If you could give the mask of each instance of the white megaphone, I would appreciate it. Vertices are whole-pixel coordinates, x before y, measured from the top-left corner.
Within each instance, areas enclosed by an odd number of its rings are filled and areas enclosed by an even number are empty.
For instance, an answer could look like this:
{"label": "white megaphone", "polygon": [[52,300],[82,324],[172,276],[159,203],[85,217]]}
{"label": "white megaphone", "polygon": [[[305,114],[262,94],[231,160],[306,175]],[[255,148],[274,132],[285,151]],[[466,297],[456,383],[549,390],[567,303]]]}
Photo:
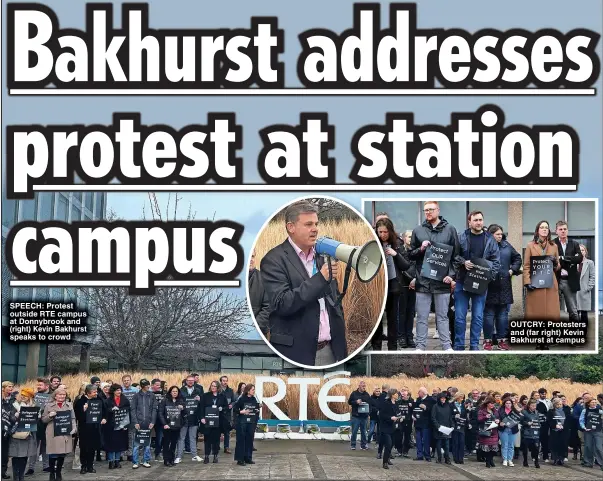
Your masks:
{"label": "white megaphone", "polygon": [[316,242],[315,249],[317,254],[334,258],[347,264],[356,271],[357,277],[361,282],[366,283],[372,280],[378,273],[382,263],[382,253],[376,240],[372,240],[361,246],[351,246],[327,237],[321,237]]}

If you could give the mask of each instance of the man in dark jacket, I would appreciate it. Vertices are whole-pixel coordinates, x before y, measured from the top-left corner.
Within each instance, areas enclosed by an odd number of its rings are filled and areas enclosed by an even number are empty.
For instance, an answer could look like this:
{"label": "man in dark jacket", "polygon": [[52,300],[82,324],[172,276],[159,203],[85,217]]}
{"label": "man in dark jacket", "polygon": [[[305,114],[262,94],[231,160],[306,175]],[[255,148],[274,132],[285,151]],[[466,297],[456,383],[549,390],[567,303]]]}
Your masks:
{"label": "man in dark jacket", "polygon": [[560,301],[563,297],[571,321],[579,321],[579,315],[577,305],[577,292],[580,291],[580,273],[577,268],[582,264],[583,256],[580,249],[579,243],[568,238],[568,224],[564,221],[558,221],[556,224],[556,232],[558,237],[554,241],[557,246],[559,252],[561,269],[556,272]]}
{"label": "man in dark jacket", "polygon": [[261,260],[261,269],[262,281],[271,304],[270,321],[270,344],[289,360],[306,366],[327,366],[343,360],[347,357],[346,327],[341,303],[336,306],[334,302],[339,296],[336,278],[338,263],[332,263],[332,276],[322,256],[316,255],[315,245],[318,237],[318,208],[308,201],[298,201],[288,206],[285,212],[285,225],[288,237],[284,242],[270,250]]}
{"label": "man in dark jacket", "polygon": [[440,216],[439,204],[435,201],[426,201],[424,205],[425,220],[422,225],[415,228],[412,234],[409,258],[416,262],[416,279],[413,286],[416,292],[416,344],[418,352],[426,349],[428,329],[428,321],[432,300],[435,306],[436,322],[437,329],[443,349],[447,351],[452,351],[447,315],[450,296],[450,285],[455,279],[455,273],[453,262],[449,263],[447,275],[441,281],[422,276],[421,272],[426,250],[433,243],[445,244],[452,247],[452,261],[459,255],[459,242],[456,229]]}
{"label": "man in dark jacket", "polygon": [[467,315],[470,300],[471,304],[470,350],[478,352],[480,339],[483,328],[483,316],[487,295],[487,289],[483,294],[473,293],[464,290],[464,283],[466,272],[475,268],[474,260],[480,259],[485,261],[489,267],[489,281],[494,280],[500,268],[500,256],[498,244],[494,237],[483,228],[484,222],[483,213],[479,211],[473,211],[468,216],[469,229],[465,230],[459,237],[460,249],[460,254],[454,262],[457,273],[457,282],[454,293],[455,299],[455,332],[454,349],[458,351],[464,351],[465,347]]}
{"label": "man in dark jacket", "polygon": [[352,392],[347,403],[352,406],[351,419],[352,430],[351,441],[351,449],[355,451],[358,430],[360,429],[361,437],[361,450],[367,450],[367,436],[366,425],[370,410],[370,407],[372,402],[371,397],[366,390],[366,383],[362,381],[358,384],[358,389]]}
{"label": "man in dark jacket", "polygon": [[270,303],[263,285],[260,273],[255,267],[255,258],[256,254],[254,249],[251,255],[249,267],[248,281],[249,299],[256,322],[262,333],[268,338],[270,329],[269,323],[270,307]]}
{"label": "man in dark jacket", "polygon": [[2,456],[1,460],[2,464],[2,474],[1,472],[2,479],[10,479],[11,477],[7,473],[9,458],[8,453],[9,453],[10,429],[11,431],[10,415],[15,398],[13,390],[14,386],[12,382],[8,381],[4,381],[2,384],[2,433],[1,452]]}
{"label": "man in dark jacket", "polygon": [[416,460],[424,460],[430,463],[431,459],[430,449],[431,441],[431,409],[436,402],[429,396],[426,387],[421,387],[418,392],[418,396],[413,405],[412,418],[415,424],[415,431],[417,455]]}
{"label": "man in dark jacket", "polygon": [[222,413],[226,421],[223,424],[224,446],[224,453],[228,454],[232,453],[229,448],[230,444],[230,432],[232,428],[232,409],[234,402],[234,393],[233,389],[229,387],[228,383],[229,381],[228,376],[224,375],[220,377],[221,392],[226,399],[228,406],[228,411],[223,413]]}
{"label": "man in dark jacket", "polygon": [[[140,391],[133,396],[131,406],[131,420],[134,426],[137,431],[144,430],[152,430],[157,418],[157,404],[155,395],[149,390],[150,386],[150,382],[146,379],[140,379]],[[149,461],[151,460],[151,450],[150,445],[144,447],[142,466],[146,467],[150,467]],[[135,442],[133,448],[133,453],[132,457],[133,469],[138,469],[139,444]]]}

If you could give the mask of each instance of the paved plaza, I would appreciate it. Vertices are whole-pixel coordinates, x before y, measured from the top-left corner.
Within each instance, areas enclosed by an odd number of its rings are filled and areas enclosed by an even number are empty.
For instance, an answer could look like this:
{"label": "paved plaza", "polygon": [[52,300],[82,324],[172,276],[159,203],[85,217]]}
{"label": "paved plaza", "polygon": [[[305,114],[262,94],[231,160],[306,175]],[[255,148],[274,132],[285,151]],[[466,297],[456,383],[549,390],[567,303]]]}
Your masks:
{"label": "paved plaza", "polygon": [[[183,463],[167,469],[162,462],[152,462],[151,468],[141,467],[134,471],[128,462],[122,463],[122,469],[109,471],[107,462],[95,463],[96,474],[79,475],[79,470],[65,469],[63,479],[95,481],[102,480],[186,480],[291,479],[342,479],[352,480],[397,479],[420,480],[502,480],[506,481],[519,480],[602,480],[602,471],[596,466],[592,469],[581,467],[579,461],[569,461],[566,467],[554,467],[542,462],[541,469],[521,467],[521,460],[516,461],[516,467],[502,467],[498,460],[495,468],[487,469],[483,463],[476,463],[474,454],[462,465],[451,465],[414,461],[410,458],[396,458],[389,470],[382,469],[382,461],[375,458],[375,449],[351,451],[347,442],[329,441],[313,441],[272,440],[255,442],[258,450],[254,455],[255,465],[237,466],[231,455],[221,454],[218,464],[205,464],[191,461],[190,456],[184,458]],[[48,480],[48,473],[37,473],[33,476],[25,478],[33,481]],[[70,468],[72,463],[70,458],[65,464]],[[201,450],[203,445],[198,443]]]}

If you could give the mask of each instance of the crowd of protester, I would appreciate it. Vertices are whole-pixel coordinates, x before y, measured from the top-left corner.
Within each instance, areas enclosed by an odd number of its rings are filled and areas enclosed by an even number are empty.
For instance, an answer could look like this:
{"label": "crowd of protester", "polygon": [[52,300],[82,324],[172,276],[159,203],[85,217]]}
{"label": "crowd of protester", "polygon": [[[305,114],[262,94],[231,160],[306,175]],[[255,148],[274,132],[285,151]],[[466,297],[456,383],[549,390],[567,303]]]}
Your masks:
{"label": "crowd of protester", "polygon": [[[181,463],[185,453],[195,462],[218,463],[220,451],[230,455],[230,437],[232,430],[236,432],[235,460],[240,467],[253,463],[253,443],[260,405],[255,396],[255,385],[240,383],[235,392],[228,384],[228,376],[222,376],[219,381],[213,381],[205,393],[197,374],[191,374],[183,381],[182,386],[167,386],[161,379],[143,379],[134,384],[130,375],[124,375],[119,383],[93,376],[89,383],[83,384],[74,400],[70,399],[60,377],[38,378],[36,388],[24,387],[17,392],[11,382],[2,382],[2,479],[11,479],[7,473],[10,460],[14,481],[20,481],[35,473],[36,465],[41,457],[43,471],[48,472],[50,481],[61,481],[66,456],[73,454],[73,467],[83,475],[96,472],[95,464],[107,462],[109,470],[122,468],[122,463],[129,462],[133,469],[150,468],[152,458],[168,467]],[[197,453],[197,444],[199,435],[203,435],[204,453]]]}
{"label": "crowd of protester", "polygon": [[407,458],[412,445],[416,447],[416,461],[463,464],[473,455],[488,468],[496,467],[495,458],[500,457],[503,467],[513,467],[522,454],[522,466],[540,468],[541,462],[563,467],[572,453],[574,460],[580,460],[583,467],[593,468],[596,463],[603,471],[603,393],[596,396],[586,392],[572,402],[561,392],[555,390],[550,398],[545,387],[522,396],[516,393],[484,392],[474,389],[466,395],[453,386],[444,391],[436,387],[430,395],[425,387],[420,387],[414,399],[408,388],[375,387],[372,394],[367,393],[366,384],[363,380],[350,395],[348,402],[351,406],[351,449],[355,451],[359,432],[361,450],[369,450],[373,440],[378,442],[377,459],[381,459],[384,470],[389,468],[394,457]]}
{"label": "crowd of protester", "polygon": [[[514,302],[524,302],[524,319],[559,321],[563,305],[567,311],[570,320],[587,323],[595,281],[595,270],[593,261],[589,259],[586,246],[568,238],[568,223],[562,220],[553,225],[556,238],[552,238],[553,228],[545,219],[535,226],[533,238],[525,247],[523,260],[517,249],[506,239],[504,226],[494,224],[486,225],[487,213],[479,210],[472,211],[467,217],[468,229],[459,232],[441,216],[438,201],[425,201],[424,206],[425,221],[420,225],[403,233],[397,232],[394,223],[384,211],[375,215],[375,231],[382,244],[386,259],[388,290],[385,311],[387,334],[383,336],[383,325],[380,323],[371,341],[371,350],[381,350],[385,339],[388,351],[411,348],[424,352],[427,346],[429,314],[435,312],[435,338],[440,340],[443,351],[463,351],[466,347],[467,314],[471,303],[469,331],[469,350],[480,351],[480,340],[483,334],[482,349],[488,351],[495,349],[509,351],[509,313]],[[551,264],[552,277],[550,284],[541,284],[532,279],[532,257],[547,258]],[[465,279],[478,265],[486,268],[488,280],[485,292],[468,291],[465,287]],[[423,269],[431,245],[450,251],[451,257],[442,259],[443,268],[437,273]],[[512,276],[522,276],[524,294],[521,299],[513,299]],[[549,346],[541,345],[537,349],[547,350]]]}

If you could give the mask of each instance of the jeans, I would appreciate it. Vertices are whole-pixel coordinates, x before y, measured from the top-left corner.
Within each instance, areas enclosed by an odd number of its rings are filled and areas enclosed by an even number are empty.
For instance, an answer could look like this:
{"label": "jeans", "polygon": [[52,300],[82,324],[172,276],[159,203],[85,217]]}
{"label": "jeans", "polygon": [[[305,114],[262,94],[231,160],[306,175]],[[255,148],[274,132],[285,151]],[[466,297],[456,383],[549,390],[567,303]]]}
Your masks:
{"label": "jeans", "polygon": [[567,311],[568,312],[570,321],[579,321],[579,316],[577,306],[577,293],[572,291],[569,285],[569,281],[566,279],[561,279],[559,282],[558,288],[560,303],[562,298],[564,298]]}
{"label": "jeans", "polygon": [[119,461],[121,456],[121,452],[107,452],[107,460],[111,462],[112,461]]}
{"label": "jeans", "polygon": [[483,325],[483,316],[487,292],[481,295],[469,293],[463,290],[463,283],[459,281],[456,285],[454,294],[455,296],[455,333],[454,350],[463,351],[465,347],[466,320],[470,299],[472,308],[471,315],[470,338],[470,350],[479,350],[479,343]]}
{"label": "jeans", "polygon": [[441,461],[442,457],[441,449],[443,448],[444,450],[444,456],[445,460],[449,460],[450,458],[450,440],[449,438],[439,439],[440,438],[436,439],[436,449],[437,457],[438,461]]}
{"label": "jeans", "polygon": [[431,434],[431,430],[428,426],[427,428],[415,428],[417,459],[424,459],[428,460],[431,459],[430,450]]}
{"label": "jeans", "polygon": [[506,427],[503,431],[499,430],[499,435],[501,442],[501,455],[504,460],[508,461],[512,461],[514,456],[514,448],[515,438],[517,434],[512,433],[512,430]]}
{"label": "jeans", "polygon": [[584,448],[583,463],[588,466],[593,466],[595,459],[603,467],[603,432],[585,431],[584,434]]}
{"label": "jeans", "polygon": [[483,319],[484,340],[493,340],[494,336],[493,337],[494,328],[496,328],[496,338],[500,340],[507,338],[508,330],[508,305],[504,304],[502,305],[486,305],[484,310]]}
{"label": "jeans", "polygon": [[436,324],[441,344],[443,349],[449,349],[451,342],[449,332],[447,315],[450,298],[450,293],[440,293],[432,294],[430,293],[416,292],[416,311],[417,315],[416,324],[416,337],[415,341],[418,349],[424,350],[426,349],[428,330],[428,319],[430,312],[432,296],[434,300],[436,319]]}
{"label": "jeans", "polygon": [[155,456],[157,456],[162,453],[163,430],[163,426],[160,426],[159,423],[155,425],[155,447],[154,452]]}
{"label": "jeans", "polygon": [[181,459],[184,450],[185,444],[185,439],[189,439],[191,453],[193,457],[197,456],[197,445],[196,441],[198,425],[193,426],[183,426],[180,430],[179,442],[177,448],[177,453],[176,457]]}
{"label": "jeans", "polygon": [[373,436],[376,436],[378,432],[378,423],[377,419],[371,419],[370,422],[369,426],[368,439],[368,443],[369,443],[373,440]]}
{"label": "jeans", "polygon": [[353,416],[351,418],[352,431],[351,440],[351,447],[356,448],[356,443],[358,431],[360,428],[361,440],[361,448],[365,448],[367,443],[367,439],[366,426],[367,418],[363,417]]}
{"label": "jeans", "polygon": [[[151,449],[150,445],[148,446],[144,446],[143,449],[143,463],[146,462],[146,463],[150,462],[151,458]],[[139,456],[139,451],[141,447],[141,446],[135,444],[133,447],[132,462],[134,464],[138,464]]]}
{"label": "jeans", "polygon": [[465,434],[464,430],[458,431],[460,430],[456,430],[452,432],[452,448],[453,460],[458,463],[464,461],[465,445]]}

